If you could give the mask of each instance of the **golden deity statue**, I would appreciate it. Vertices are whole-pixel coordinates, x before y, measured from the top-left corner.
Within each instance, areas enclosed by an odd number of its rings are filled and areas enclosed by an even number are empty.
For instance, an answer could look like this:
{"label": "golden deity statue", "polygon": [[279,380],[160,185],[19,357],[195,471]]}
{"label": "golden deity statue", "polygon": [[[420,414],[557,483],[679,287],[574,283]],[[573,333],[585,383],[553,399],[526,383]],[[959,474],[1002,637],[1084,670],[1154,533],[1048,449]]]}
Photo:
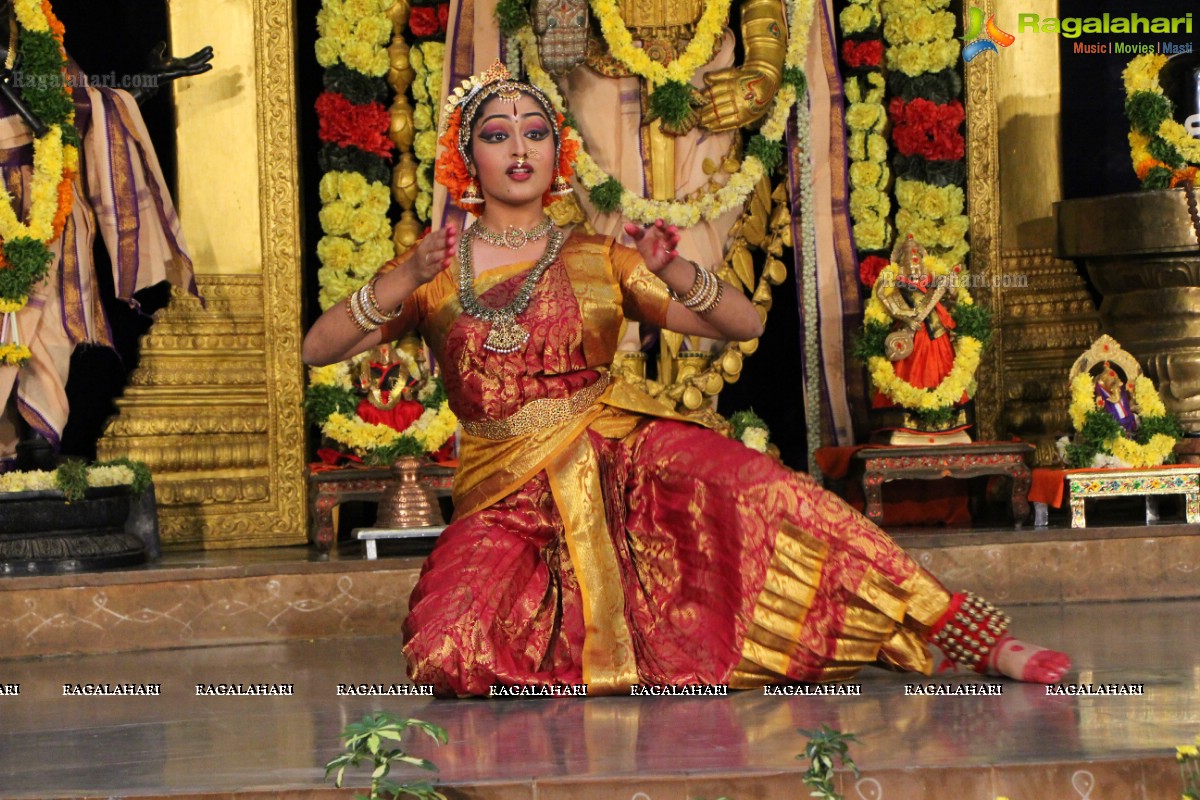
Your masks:
{"label": "golden deity statue", "polygon": [[[556,77],[587,148],[599,167],[619,181],[627,191],[658,201],[693,201],[720,189],[741,166],[741,129],[760,121],[780,86],[787,45],[785,10],[781,0],[739,0],[741,64],[734,63],[739,39],[728,27],[730,4],[711,0],[610,0],[588,4],[588,0],[532,0],[531,12],[542,62]],[[738,206],[711,220],[703,220],[684,231],[679,248],[681,255],[715,272],[725,261],[732,227],[743,211]],[[629,32],[634,47],[685,85],[687,109],[667,119],[656,110],[653,95],[660,90],[633,69],[614,42],[613,30]],[[668,382],[678,377],[677,355],[684,350],[708,352],[714,344],[664,332],[658,380]],[[600,233],[622,238],[623,215],[619,212],[603,213],[592,206],[586,192],[575,193],[589,222]],[[640,333],[631,325],[621,349],[634,352],[641,348]]]}

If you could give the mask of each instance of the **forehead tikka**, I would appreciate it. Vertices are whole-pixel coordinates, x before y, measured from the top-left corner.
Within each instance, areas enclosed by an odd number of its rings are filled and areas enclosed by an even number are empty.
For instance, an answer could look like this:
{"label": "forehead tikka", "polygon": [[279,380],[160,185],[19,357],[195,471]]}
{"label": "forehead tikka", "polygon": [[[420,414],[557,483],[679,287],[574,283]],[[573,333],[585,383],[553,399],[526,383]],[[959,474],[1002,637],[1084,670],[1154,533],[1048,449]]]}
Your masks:
{"label": "forehead tikka", "polygon": [[560,147],[560,132],[557,113],[545,94],[533,86],[513,79],[505,64],[497,61],[481,74],[472,76],[463,81],[449,96],[443,110],[444,129],[448,126],[453,114],[459,112],[458,151],[464,163],[470,164],[469,151],[471,132],[469,124],[481,105],[494,96],[508,102],[516,102],[523,93],[536,99],[546,113],[553,130],[556,144],[555,153],[557,163]]}

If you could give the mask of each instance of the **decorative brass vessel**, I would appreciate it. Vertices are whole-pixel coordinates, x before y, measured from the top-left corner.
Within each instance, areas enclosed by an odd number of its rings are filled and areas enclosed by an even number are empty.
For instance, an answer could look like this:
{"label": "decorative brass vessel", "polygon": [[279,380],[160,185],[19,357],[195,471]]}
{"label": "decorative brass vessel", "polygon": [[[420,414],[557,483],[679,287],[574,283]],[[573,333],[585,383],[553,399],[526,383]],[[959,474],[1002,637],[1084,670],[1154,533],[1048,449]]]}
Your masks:
{"label": "decorative brass vessel", "polygon": [[441,526],[445,524],[437,499],[432,488],[421,481],[419,475],[422,459],[414,456],[406,456],[398,459],[392,466],[393,484],[380,498],[375,527],[387,529],[399,529]]}

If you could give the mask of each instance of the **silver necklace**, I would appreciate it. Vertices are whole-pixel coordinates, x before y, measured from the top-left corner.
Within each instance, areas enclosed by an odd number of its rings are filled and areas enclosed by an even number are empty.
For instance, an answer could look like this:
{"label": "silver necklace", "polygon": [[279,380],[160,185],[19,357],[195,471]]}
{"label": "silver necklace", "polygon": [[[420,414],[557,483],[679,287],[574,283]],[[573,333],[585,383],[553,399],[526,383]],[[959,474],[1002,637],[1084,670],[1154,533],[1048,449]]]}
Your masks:
{"label": "silver necklace", "polygon": [[542,222],[530,229],[526,230],[511,224],[502,234],[490,230],[483,226],[480,220],[476,220],[468,230],[468,234],[495,246],[501,246],[513,250],[519,250],[527,244],[545,237],[553,225],[552,221],[547,216]]}
{"label": "silver necklace", "polygon": [[494,353],[507,354],[515,352],[525,346],[530,333],[514,320],[527,308],[536,285],[542,276],[558,257],[565,236],[561,230],[555,229],[551,234],[544,253],[529,272],[513,300],[499,309],[495,309],[482,305],[475,294],[473,286],[474,274],[472,254],[472,239],[469,235],[461,238],[458,245],[459,275],[458,293],[461,306],[465,314],[492,324],[484,343],[484,349]]}

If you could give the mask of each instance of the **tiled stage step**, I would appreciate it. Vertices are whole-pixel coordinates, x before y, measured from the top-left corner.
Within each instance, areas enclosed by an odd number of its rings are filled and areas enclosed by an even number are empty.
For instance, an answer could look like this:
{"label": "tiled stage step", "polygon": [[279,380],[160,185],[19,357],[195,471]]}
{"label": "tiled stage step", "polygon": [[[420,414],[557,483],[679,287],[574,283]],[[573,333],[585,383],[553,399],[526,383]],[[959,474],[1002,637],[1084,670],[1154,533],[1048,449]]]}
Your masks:
{"label": "tiled stage step", "polygon": [[[168,553],[159,564],[112,572],[0,579],[0,660],[33,656],[117,652],[359,636],[398,635],[424,556],[398,554],[395,543],[383,542],[379,560],[366,561],[358,543],[351,543],[325,558],[305,548]],[[1001,605],[1199,597],[1200,528],[1165,522],[1154,526],[1131,525],[1074,530],[1065,527],[1008,529],[900,529],[892,534],[929,570],[952,589],[969,589]]]}

